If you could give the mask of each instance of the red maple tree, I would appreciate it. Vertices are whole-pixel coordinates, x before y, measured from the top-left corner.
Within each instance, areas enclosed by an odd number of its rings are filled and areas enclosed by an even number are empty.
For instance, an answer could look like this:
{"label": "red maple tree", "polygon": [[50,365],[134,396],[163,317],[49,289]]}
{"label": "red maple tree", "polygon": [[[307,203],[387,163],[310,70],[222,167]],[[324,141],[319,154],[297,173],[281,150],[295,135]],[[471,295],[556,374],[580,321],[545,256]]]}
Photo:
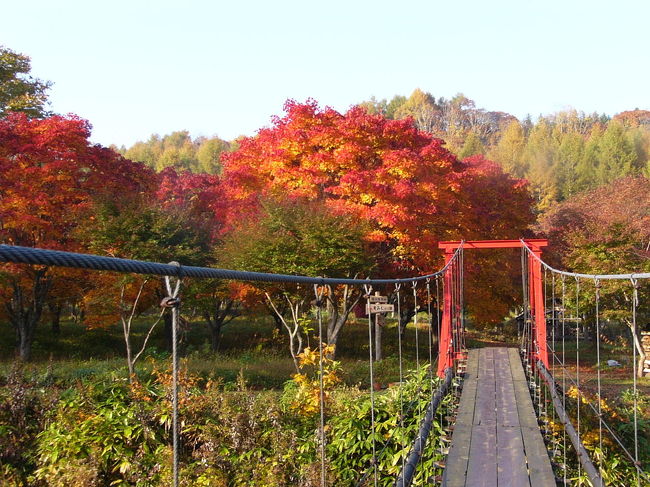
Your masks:
{"label": "red maple tree", "polygon": [[495,164],[478,156],[461,162],[444,145],[443,141],[417,129],[411,119],[389,120],[356,107],[343,114],[329,108],[321,109],[314,100],[301,104],[289,100],[285,107],[285,115],[275,119],[271,127],[260,130],[256,136],[242,139],[238,151],[223,155],[224,189],[232,202],[227,225],[234,226],[245,216],[256,213],[260,199],[289,195],[320,201],[335,211],[353,215],[371,224],[366,238],[390,250],[389,265],[381,269],[383,275],[399,275],[430,271],[442,263],[436,242],[447,239],[496,238],[519,238],[533,220],[526,182],[509,177]]}
{"label": "red maple tree", "polygon": [[[43,119],[29,119],[25,115],[15,113],[0,120],[0,239],[2,243],[74,251],[84,250],[84,243],[75,237],[75,230],[81,222],[92,217],[92,208],[97,201],[112,200],[118,204],[123,195],[150,191],[153,183],[152,173],[142,165],[128,161],[114,151],[89,142],[90,124],[75,116],[55,116]],[[43,266],[30,267],[6,264],[2,266],[1,298],[5,303],[4,310],[18,334],[20,359],[29,359],[34,333],[48,295],[56,289],[57,274],[71,271],[53,270]]]}

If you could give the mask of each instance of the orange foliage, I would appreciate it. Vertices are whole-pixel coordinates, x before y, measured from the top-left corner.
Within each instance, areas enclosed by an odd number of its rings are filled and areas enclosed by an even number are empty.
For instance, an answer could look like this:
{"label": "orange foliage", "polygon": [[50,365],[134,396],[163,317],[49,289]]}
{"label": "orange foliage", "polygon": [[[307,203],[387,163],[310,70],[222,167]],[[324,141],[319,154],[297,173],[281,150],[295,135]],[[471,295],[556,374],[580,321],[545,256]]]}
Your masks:
{"label": "orange foliage", "polygon": [[[392,258],[387,268],[379,270],[384,275],[413,274],[429,271],[441,265],[441,255],[437,248],[437,241],[451,239],[521,238],[534,219],[527,183],[504,174],[499,166],[481,157],[473,157],[462,163],[446,148],[443,141],[417,129],[411,119],[389,120],[356,107],[344,114],[329,108],[322,109],[313,101],[301,104],[289,100],[284,117],[275,119],[272,127],[260,130],[257,136],[241,139],[239,150],[224,155],[224,190],[232,203],[225,228],[234,227],[258,211],[260,200],[270,197],[299,197],[319,201],[335,212],[350,214],[370,224],[365,240],[390,250]],[[476,287],[488,291],[476,308],[504,315],[515,292],[510,274],[502,277],[510,283],[496,300],[484,273],[477,269]]]}

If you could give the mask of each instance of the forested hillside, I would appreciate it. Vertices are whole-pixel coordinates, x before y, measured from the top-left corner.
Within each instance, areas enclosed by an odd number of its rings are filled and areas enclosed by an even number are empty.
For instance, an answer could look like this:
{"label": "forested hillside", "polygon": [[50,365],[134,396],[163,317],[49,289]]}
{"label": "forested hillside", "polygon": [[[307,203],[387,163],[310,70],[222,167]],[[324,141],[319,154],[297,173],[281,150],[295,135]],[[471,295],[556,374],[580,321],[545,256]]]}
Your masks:
{"label": "forested hillside", "polygon": [[[397,95],[390,100],[372,99],[358,104],[371,114],[378,114],[393,120],[411,117],[418,128],[444,140],[448,148],[462,159],[479,153],[498,163],[511,175],[529,180],[540,210],[548,209],[555,202],[562,201],[580,192],[600,186],[622,177],[650,175],[650,111],[635,109],[610,116],[596,113],[588,114],[571,110],[520,120],[506,112],[486,110],[478,107],[476,102],[462,95],[447,99],[416,89],[409,97]],[[227,142],[217,137],[192,139],[187,131],[179,131],[165,136],[153,135],[148,141],[139,142],[128,148],[122,148],[121,153],[131,160],[140,161],[159,171],[167,167],[214,174],[221,170],[220,155],[237,147],[237,141]]]}

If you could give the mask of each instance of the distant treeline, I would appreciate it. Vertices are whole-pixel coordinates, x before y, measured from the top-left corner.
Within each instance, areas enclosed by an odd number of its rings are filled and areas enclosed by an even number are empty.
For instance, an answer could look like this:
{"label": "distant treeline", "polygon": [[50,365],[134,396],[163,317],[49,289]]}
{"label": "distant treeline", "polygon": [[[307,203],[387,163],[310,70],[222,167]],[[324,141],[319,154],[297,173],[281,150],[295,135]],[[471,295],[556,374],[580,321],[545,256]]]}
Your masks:
{"label": "distant treeline", "polygon": [[[417,88],[409,97],[396,95],[390,101],[371,99],[360,104],[370,113],[382,115],[392,120],[412,117],[419,128],[445,140],[449,148],[461,158],[482,154],[498,163],[509,173],[529,180],[539,205],[542,210],[577,193],[598,187],[621,177],[643,175],[650,176],[650,111],[636,109],[612,116],[588,114],[571,110],[540,117],[535,121],[528,117],[522,121],[507,113],[477,108],[475,102],[460,94],[450,99],[437,98]],[[120,152],[131,160],[142,162],[158,171],[171,167],[198,173],[219,174],[221,169],[220,157],[222,153],[237,149],[237,142],[223,140],[218,137],[192,139],[188,131],[178,131],[165,136],[153,135],[145,142],[139,142],[128,148],[123,147]]]}
{"label": "distant treeline", "polygon": [[220,156],[223,152],[234,150],[237,146],[236,142],[229,142],[217,137],[198,137],[193,140],[188,131],[174,131],[166,136],[153,135],[145,142],[139,141],[129,148],[123,147],[117,150],[128,159],[143,163],[159,172],[169,167],[181,170],[186,170],[196,173],[220,174],[221,170]]}

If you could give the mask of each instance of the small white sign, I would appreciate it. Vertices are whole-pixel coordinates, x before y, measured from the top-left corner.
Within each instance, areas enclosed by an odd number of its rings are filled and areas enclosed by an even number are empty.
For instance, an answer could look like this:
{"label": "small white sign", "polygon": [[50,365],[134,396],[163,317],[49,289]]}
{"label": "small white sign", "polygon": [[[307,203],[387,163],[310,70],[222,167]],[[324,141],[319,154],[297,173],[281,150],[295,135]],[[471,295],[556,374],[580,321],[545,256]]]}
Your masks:
{"label": "small white sign", "polygon": [[388,297],[386,296],[385,296],[372,295],[368,296],[368,303],[388,303]]}
{"label": "small white sign", "polygon": [[394,312],[394,305],[390,304],[385,304],[380,303],[376,304],[367,304],[366,309],[367,314]]}

